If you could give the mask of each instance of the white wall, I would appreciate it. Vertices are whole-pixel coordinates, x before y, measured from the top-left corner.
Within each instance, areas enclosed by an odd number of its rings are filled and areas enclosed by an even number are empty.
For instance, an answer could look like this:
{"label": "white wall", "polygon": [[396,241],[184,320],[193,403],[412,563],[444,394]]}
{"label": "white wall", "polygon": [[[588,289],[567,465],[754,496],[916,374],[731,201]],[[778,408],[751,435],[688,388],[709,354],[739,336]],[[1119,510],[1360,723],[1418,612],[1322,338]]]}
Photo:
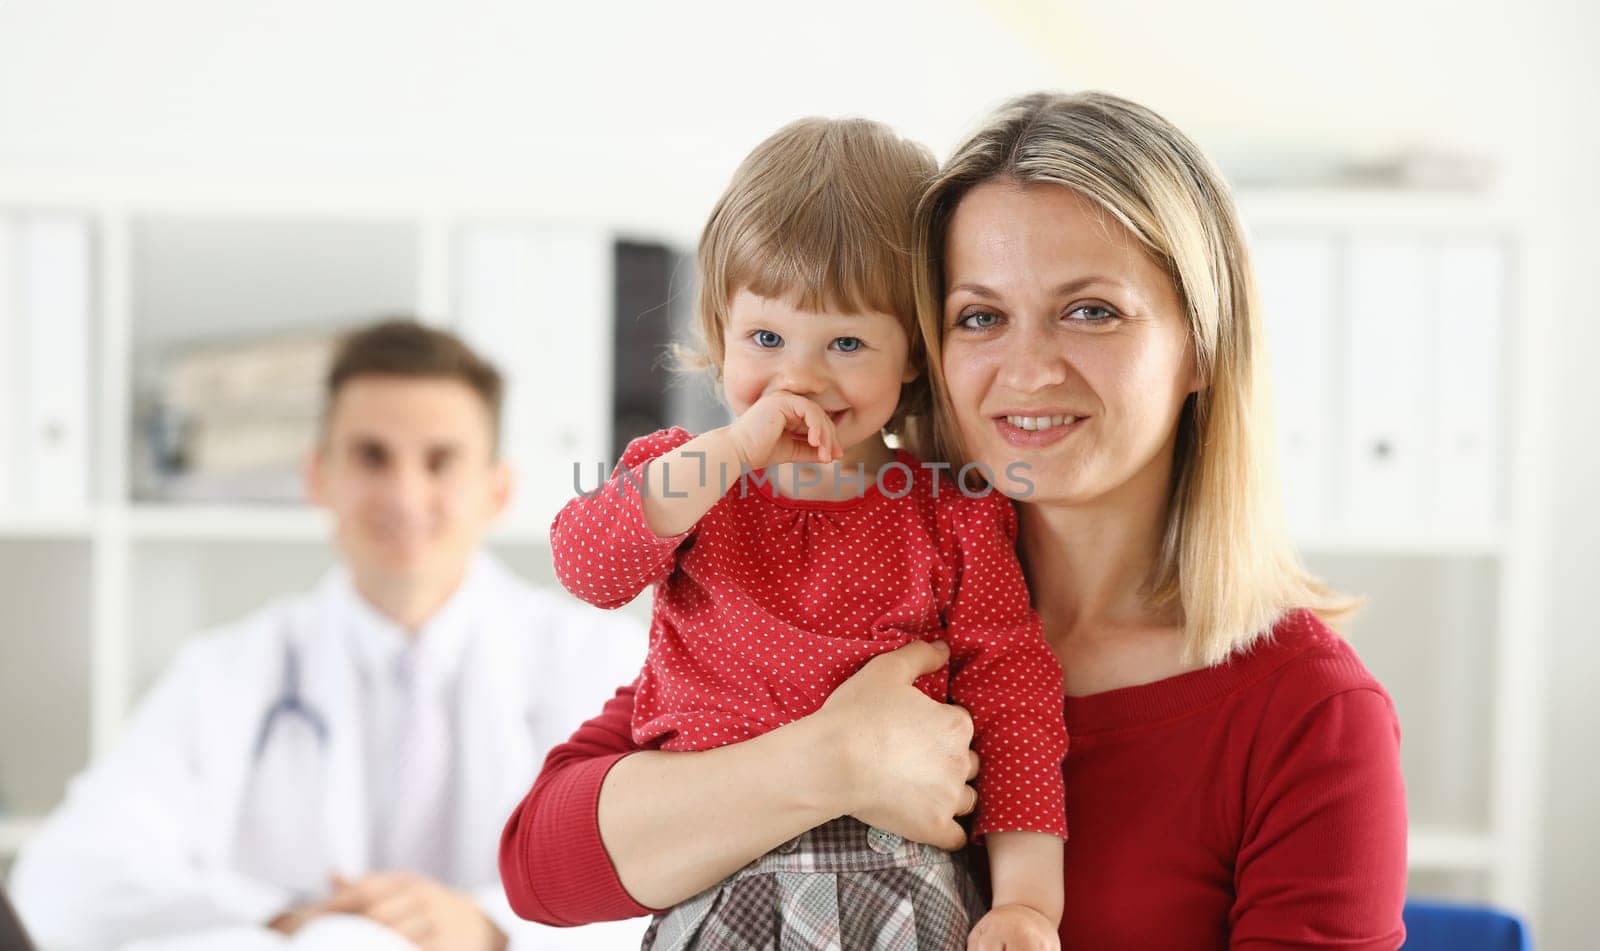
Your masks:
{"label": "white wall", "polygon": [[1547,463],[1547,662],[1549,697],[1545,798],[1543,947],[1558,949],[1594,947],[1594,886],[1600,878],[1600,814],[1594,790],[1600,789],[1600,761],[1594,754],[1600,722],[1600,693],[1594,682],[1600,667],[1600,618],[1593,597],[1600,571],[1600,371],[1600,298],[1596,294],[1595,273],[1600,257],[1600,112],[1594,103],[1600,90],[1600,65],[1594,58],[1595,41],[1600,38],[1600,11],[1592,4],[1571,0],[1548,4],[1549,56],[1534,66],[1542,73],[1539,97],[1525,106],[1538,117],[1536,138],[1521,144],[1541,171],[1537,195],[1539,232],[1554,261],[1544,297],[1549,309],[1550,332],[1544,344],[1550,372],[1544,384],[1547,401],[1550,454]]}
{"label": "white wall", "polygon": [[1600,628],[1588,593],[1600,575],[1600,372],[1600,306],[1594,298],[1600,165],[1599,73],[1592,58],[1600,15],[1580,0],[1359,0],[1318,6],[1261,0],[1075,3],[1014,0],[978,6],[939,0],[915,4],[574,4],[562,9],[515,0],[412,3],[372,0],[147,0],[141,3],[17,0],[0,5],[0,189],[41,199],[82,200],[108,192],[240,202],[312,192],[360,201],[399,194],[493,210],[513,205],[659,233],[690,235],[744,150],[783,121],[808,112],[881,117],[942,152],[996,100],[1034,87],[1103,88],[1148,101],[1223,155],[1330,148],[1365,154],[1404,144],[1456,147],[1498,160],[1508,189],[1535,215],[1529,272],[1544,302],[1523,343],[1538,349],[1549,372],[1530,383],[1544,407],[1546,459],[1521,460],[1543,485],[1550,687],[1543,947],[1584,947],[1600,838],[1592,791],[1600,786],[1593,728],[1600,723]]}
{"label": "white wall", "polygon": [[1502,128],[1523,118],[1506,106],[1530,83],[1531,29],[1506,0],[1460,3],[1357,0],[1331,6],[1266,1],[1070,3],[1025,0],[979,5],[949,2],[861,4],[828,0],[797,6],[719,2],[680,6],[639,3],[551,5],[502,0],[456,2],[148,0],[140,4],[25,0],[0,6],[0,168],[12,176],[69,171],[90,180],[157,180],[202,192],[220,180],[340,182],[357,193],[394,186],[504,201],[511,195],[554,211],[692,229],[743,151],[781,122],[805,113],[858,113],[885,119],[942,151],[1000,97],[1039,87],[1104,87],[1147,101],[1223,151],[1258,142],[1370,150],[1405,142],[1457,144],[1495,154],[1515,153]]}
{"label": "white wall", "polygon": [[[1019,47],[1008,26],[977,12],[951,9],[919,24],[906,13],[867,4],[821,3],[764,12],[749,4],[698,5],[695,24],[668,4],[538,4],[518,2],[405,3],[296,0],[266,4],[171,0],[135,5],[53,0],[0,8],[0,167],[16,174],[70,170],[89,179],[176,181],[199,193],[239,180],[339,182],[357,195],[387,188],[524,203],[549,211],[668,229],[693,229],[744,152],[781,122],[806,113],[857,113],[890,118],[909,135],[945,143],[1001,94],[1060,82],[1052,65]],[[938,51],[957,39],[999,54],[977,65]]]}

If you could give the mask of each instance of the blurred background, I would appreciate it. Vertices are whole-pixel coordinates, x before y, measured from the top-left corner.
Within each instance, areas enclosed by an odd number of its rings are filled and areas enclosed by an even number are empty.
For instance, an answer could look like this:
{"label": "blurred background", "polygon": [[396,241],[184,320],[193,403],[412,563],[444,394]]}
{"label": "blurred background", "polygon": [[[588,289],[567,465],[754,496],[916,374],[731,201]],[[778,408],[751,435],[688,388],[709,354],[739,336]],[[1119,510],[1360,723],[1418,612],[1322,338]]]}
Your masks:
{"label": "blurred background", "polygon": [[1600,578],[1600,305],[1593,291],[1600,171],[1600,10],[1576,0],[1359,0],[1324,6],[1250,0],[1081,3],[576,4],[151,0],[138,4],[10,0],[0,17],[0,871],[77,770],[114,740],[129,709],[185,637],[312,582],[330,562],[323,519],[301,504],[297,470],[315,419],[321,363],[340,328],[401,312],[458,329],[496,358],[511,378],[508,443],[523,489],[494,546],[531,578],[550,578],[544,526],[571,486],[571,459],[608,463],[629,436],[671,422],[703,427],[720,419],[705,389],[673,381],[657,358],[685,321],[694,235],[736,163],[762,137],[796,116],[858,114],[885,121],[943,154],[997,102],[1030,89],[1105,89],[1154,106],[1208,147],[1233,182],[1254,240],[1279,382],[1279,433],[1292,520],[1306,558],[1336,584],[1371,599],[1347,634],[1397,702],[1405,735],[1413,894],[1491,901],[1530,917],[1543,948],[1592,947],[1588,907],[1596,878],[1600,639],[1590,591]]}

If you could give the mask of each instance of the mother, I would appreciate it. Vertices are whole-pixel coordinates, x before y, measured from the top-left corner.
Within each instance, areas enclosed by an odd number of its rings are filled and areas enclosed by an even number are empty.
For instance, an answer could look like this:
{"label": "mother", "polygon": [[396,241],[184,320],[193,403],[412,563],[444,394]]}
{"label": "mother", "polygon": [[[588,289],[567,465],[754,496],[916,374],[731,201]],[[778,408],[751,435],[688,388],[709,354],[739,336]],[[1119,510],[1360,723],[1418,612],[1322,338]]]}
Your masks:
{"label": "mother", "polygon": [[[957,151],[924,198],[918,224],[927,266],[918,309],[937,411],[913,438],[925,456],[1024,474],[1019,548],[1044,630],[1064,669],[1071,748],[1065,767],[1069,820],[1062,944],[1077,948],[1398,947],[1405,876],[1405,815],[1395,714],[1387,695],[1327,624],[1349,608],[1302,569],[1284,534],[1271,468],[1263,341],[1241,229],[1221,176],[1190,141],[1155,113],[1113,96],[1040,94],[1009,102]],[[964,838],[952,816],[968,802],[970,723],[912,688],[913,678],[944,663],[939,649],[919,643],[871,661],[816,713],[749,742],[699,754],[639,751],[629,739],[632,693],[627,687],[548,759],[542,775],[505,830],[502,877],[520,913],[557,925],[640,915],[690,897],[799,833],[844,813],[918,840],[955,848]]]}

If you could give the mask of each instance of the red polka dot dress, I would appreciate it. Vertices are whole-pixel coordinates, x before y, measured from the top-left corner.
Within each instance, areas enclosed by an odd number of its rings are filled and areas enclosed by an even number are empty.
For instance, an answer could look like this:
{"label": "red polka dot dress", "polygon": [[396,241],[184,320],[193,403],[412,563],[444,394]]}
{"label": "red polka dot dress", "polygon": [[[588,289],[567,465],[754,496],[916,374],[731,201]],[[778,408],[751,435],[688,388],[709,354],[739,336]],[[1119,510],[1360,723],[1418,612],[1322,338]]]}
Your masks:
{"label": "red polka dot dress", "polygon": [[[632,729],[639,745],[669,750],[706,750],[751,738],[816,711],[834,689],[871,658],[915,640],[946,639],[952,648],[950,666],[917,682],[930,697],[958,702],[972,714],[982,766],[974,836],[1000,831],[1034,831],[1066,836],[1062,765],[1067,745],[1060,666],[1044,641],[1015,553],[1016,515],[1003,495],[966,496],[951,479],[903,451],[858,498],[810,501],[780,495],[756,475],[729,474],[729,490],[688,533],[658,538],[646,524],[641,493],[665,488],[648,463],[688,442],[690,434],[676,427],[634,440],[600,492],[570,500],[552,523],[556,575],[571,593],[601,608],[620,608],[648,587],[655,588],[649,652],[638,683]],[[673,471],[670,481],[698,476]]]}

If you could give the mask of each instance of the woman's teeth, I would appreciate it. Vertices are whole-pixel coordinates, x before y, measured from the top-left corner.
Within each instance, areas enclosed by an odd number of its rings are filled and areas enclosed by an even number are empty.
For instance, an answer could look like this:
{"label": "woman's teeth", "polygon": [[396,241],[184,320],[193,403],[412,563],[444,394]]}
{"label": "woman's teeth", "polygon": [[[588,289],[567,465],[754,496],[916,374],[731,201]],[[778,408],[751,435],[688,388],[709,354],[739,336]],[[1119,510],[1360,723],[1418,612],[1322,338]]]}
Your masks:
{"label": "woman's teeth", "polygon": [[1042,416],[1038,417],[1018,416],[1005,416],[1005,420],[1012,426],[1029,431],[1037,431],[1049,429],[1057,426],[1068,425],[1077,421],[1080,417],[1066,416]]}

